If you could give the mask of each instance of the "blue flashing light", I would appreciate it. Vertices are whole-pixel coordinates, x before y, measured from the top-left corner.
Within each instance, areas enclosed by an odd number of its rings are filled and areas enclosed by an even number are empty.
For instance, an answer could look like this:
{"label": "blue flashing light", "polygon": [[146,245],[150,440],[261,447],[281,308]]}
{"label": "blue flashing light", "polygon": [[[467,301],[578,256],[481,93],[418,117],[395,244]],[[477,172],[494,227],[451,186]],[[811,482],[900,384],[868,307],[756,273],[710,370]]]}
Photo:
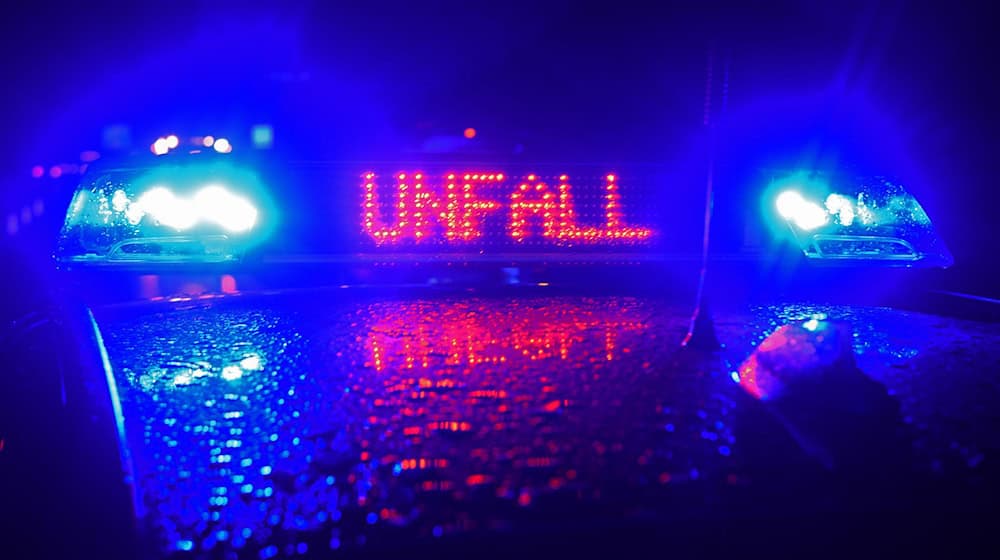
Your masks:
{"label": "blue flashing light", "polygon": [[121,208],[130,222],[136,225],[146,217],[158,223],[179,231],[188,230],[202,222],[214,222],[229,232],[244,232],[252,229],[256,221],[258,212],[255,206],[246,199],[231,192],[222,186],[213,184],[204,187],[195,193],[192,199],[188,200],[178,196],[168,188],[161,186],[156,186],[140,195],[136,201],[131,202],[121,189],[116,191],[111,203],[116,210]]}
{"label": "blue flashing light", "polygon": [[948,267],[953,261],[950,252],[937,235],[928,216],[916,199],[901,186],[881,177],[863,178],[850,182],[840,181],[834,186],[830,180],[799,172],[773,182],[765,192],[765,215],[773,215],[789,229],[806,257],[816,260],[865,261],[908,266],[919,265]]}
{"label": "blue flashing light", "polygon": [[182,166],[166,166],[137,171],[131,170],[113,171],[92,175],[79,186],[68,211],[60,239],[57,256],[61,261],[78,262],[213,262],[238,260],[247,248],[265,239],[275,222],[275,213],[265,190],[255,175],[247,170],[216,162]]}
{"label": "blue flashing light", "polygon": [[824,209],[815,203],[807,200],[798,191],[786,190],[779,195],[776,200],[776,207],[780,215],[787,220],[792,222],[801,229],[807,231],[813,230],[827,224],[829,220],[827,213]]}

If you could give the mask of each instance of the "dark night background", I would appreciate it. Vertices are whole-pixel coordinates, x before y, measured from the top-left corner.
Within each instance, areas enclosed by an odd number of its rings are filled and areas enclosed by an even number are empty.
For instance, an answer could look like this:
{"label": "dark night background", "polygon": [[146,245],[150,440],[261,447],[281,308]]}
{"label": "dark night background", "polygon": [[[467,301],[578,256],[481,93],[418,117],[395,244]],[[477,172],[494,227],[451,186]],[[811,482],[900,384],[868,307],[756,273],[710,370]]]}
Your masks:
{"label": "dark night background", "polygon": [[81,150],[101,148],[103,126],[128,123],[134,146],[143,151],[153,138],[170,130],[235,128],[263,120],[275,124],[277,146],[292,146],[303,159],[412,154],[433,137],[458,136],[466,126],[475,126],[483,159],[501,159],[515,153],[526,159],[576,161],[673,161],[684,157],[685,146],[700,132],[708,51],[716,52],[716,76],[729,64],[727,104],[734,158],[749,165],[786,157],[859,166],[900,177],[921,200],[956,256],[956,269],[972,289],[993,291],[987,272],[997,204],[991,165],[997,149],[994,62],[996,50],[986,5],[939,2],[772,2],[749,3],[633,2],[315,2],[255,3],[229,2],[24,3],[9,6],[1,22],[3,47],[0,152],[5,208],[15,208],[31,188],[30,167],[75,160]]}

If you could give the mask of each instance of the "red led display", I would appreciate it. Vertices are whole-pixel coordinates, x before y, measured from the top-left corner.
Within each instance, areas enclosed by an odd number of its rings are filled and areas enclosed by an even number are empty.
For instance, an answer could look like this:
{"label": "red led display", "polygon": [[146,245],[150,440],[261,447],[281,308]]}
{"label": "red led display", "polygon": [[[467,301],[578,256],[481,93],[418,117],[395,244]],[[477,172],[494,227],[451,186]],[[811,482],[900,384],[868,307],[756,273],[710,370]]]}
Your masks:
{"label": "red led display", "polygon": [[[523,306],[515,313],[494,311],[449,309],[444,317],[430,316],[421,305],[410,306],[405,313],[384,316],[370,331],[365,342],[367,357],[364,364],[380,372],[386,370],[411,370],[439,372],[445,367],[492,365],[513,363],[522,364],[543,360],[573,361],[573,353],[582,349],[611,363],[632,351],[626,346],[622,347],[621,338],[631,338],[648,329],[649,325],[640,317],[617,311],[595,311],[565,303],[552,303],[544,307]],[[427,372],[411,378],[408,384],[388,387],[388,391],[438,391],[455,389],[457,383],[452,379],[435,379]],[[500,388],[473,392],[471,398],[488,400],[507,397],[507,391]],[[434,430],[461,431],[463,423],[453,426],[443,423],[428,428]]]}
{"label": "red led display", "polygon": [[391,180],[395,182],[392,202],[380,202],[379,176],[373,172],[363,174],[362,229],[376,244],[419,243],[459,243],[476,241],[484,237],[484,223],[486,219],[503,220],[506,237],[518,244],[535,237],[555,245],[636,243],[649,239],[654,234],[650,228],[627,225],[617,176],[612,173],[602,177],[602,214],[582,216],[574,200],[570,179],[565,173],[552,182],[534,174],[528,174],[516,180],[500,172],[490,171],[451,172],[432,177],[418,171],[396,173]]}

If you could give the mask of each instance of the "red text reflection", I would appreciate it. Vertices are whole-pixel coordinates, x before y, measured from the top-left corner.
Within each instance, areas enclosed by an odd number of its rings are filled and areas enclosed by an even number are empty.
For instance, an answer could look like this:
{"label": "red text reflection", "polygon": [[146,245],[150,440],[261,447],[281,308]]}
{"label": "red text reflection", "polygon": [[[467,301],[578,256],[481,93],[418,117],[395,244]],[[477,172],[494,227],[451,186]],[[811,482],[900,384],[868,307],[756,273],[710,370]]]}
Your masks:
{"label": "red text reflection", "polygon": [[499,172],[449,173],[432,178],[420,172],[399,172],[390,179],[394,184],[394,198],[386,203],[380,200],[379,176],[371,171],[363,175],[362,230],[378,244],[434,242],[470,242],[484,237],[483,223],[488,216],[495,215],[504,220],[506,235],[516,243],[537,236],[554,244],[640,242],[650,238],[653,232],[648,228],[628,225],[625,219],[617,175],[608,174],[603,177],[601,186],[602,212],[600,216],[586,216],[592,225],[582,224],[573,198],[571,182],[567,175],[560,175],[553,184],[532,173],[516,181]]}
{"label": "red text reflection", "polygon": [[[508,367],[518,367],[537,360],[580,360],[583,355],[594,361],[613,361],[630,349],[620,347],[619,341],[621,337],[633,338],[648,328],[646,323],[632,314],[613,309],[595,309],[580,305],[554,302],[544,306],[518,305],[512,304],[510,309],[485,307],[479,308],[457,305],[453,308],[444,308],[417,303],[404,306],[387,315],[370,330],[366,342],[367,358],[366,365],[380,371],[387,369],[437,369],[453,366],[474,366],[482,364],[504,364]],[[433,383],[452,383],[438,380]]]}

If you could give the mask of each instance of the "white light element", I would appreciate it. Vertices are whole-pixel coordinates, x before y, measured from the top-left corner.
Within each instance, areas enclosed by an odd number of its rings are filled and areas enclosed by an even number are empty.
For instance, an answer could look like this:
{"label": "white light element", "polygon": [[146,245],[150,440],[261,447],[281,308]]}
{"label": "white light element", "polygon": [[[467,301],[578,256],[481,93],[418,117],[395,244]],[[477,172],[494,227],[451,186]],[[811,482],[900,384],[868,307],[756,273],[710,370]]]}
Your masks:
{"label": "white light element", "polygon": [[796,191],[789,190],[781,193],[776,199],[776,209],[781,216],[786,219],[791,219],[798,208],[805,202],[801,195]]}
{"label": "white light element", "polygon": [[837,216],[840,225],[847,227],[852,225],[855,218],[855,214],[854,207],[850,199],[840,194],[832,193],[826,198],[825,205],[830,214]]}
{"label": "white light element", "polygon": [[134,225],[139,223],[143,217],[148,215],[161,224],[179,230],[187,230],[202,222],[215,223],[227,230],[235,233],[248,231],[255,225],[258,213],[256,207],[248,200],[232,193],[218,185],[209,185],[198,191],[191,200],[179,197],[166,187],[156,186],[142,194],[135,203],[127,205],[125,212],[127,219]]}
{"label": "white light element", "polygon": [[812,332],[816,331],[819,326],[819,321],[815,318],[803,322],[803,327],[807,330]]}
{"label": "white light element", "polygon": [[228,153],[232,151],[232,147],[228,139],[224,138],[219,138],[214,141],[213,146],[216,152],[223,153]]}
{"label": "white light element", "polygon": [[243,370],[239,367],[234,365],[230,365],[223,368],[222,373],[222,378],[228,381],[236,380],[241,378],[243,374]]}
{"label": "white light element", "polygon": [[112,206],[114,210],[120,212],[125,211],[128,205],[129,200],[126,194],[123,190],[119,189],[114,192],[112,198]]}
{"label": "white light element", "polygon": [[862,202],[858,205],[857,214],[863,224],[867,225],[871,225],[875,220],[875,215],[873,211]]}
{"label": "white light element", "polygon": [[167,147],[171,149],[177,148],[179,144],[179,138],[175,135],[171,134],[165,138]]}
{"label": "white light element", "polygon": [[802,230],[812,230],[825,225],[828,221],[828,213],[816,203],[806,200],[798,191],[789,190],[781,193],[776,200],[776,207],[779,214],[787,220],[791,221]]}
{"label": "white light element", "polygon": [[125,214],[127,219],[131,225],[138,225],[146,213],[139,204],[135,203],[136,204],[129,204],[125,210]]}
{"label": "white light element", "polygon": [[151,149],[154,154],[158,156],[166,154],[170,150],[167,139],[163,137],[159,138],[152,144]]}
{"label": "white light element", "polygon": [[255,354],[250,354],[242,359],[239,366],[245,370],[258,371],[262,369],[262,365],[261,360],[259,356]]}
{"label": "white light element", "polygon": [[247,231],[253,227],[256,221],[257,209],[247,200],[231,193],[219,185],[211,185],[203,188],[194,196],[194,204],[203,219],[216,222],[228,231],[237,232]]}
{"label": "white light element", "polygon": [[175,376],[172,383],[176,386],[183,386],[191,384],[193,378],[190,372],[183,372]]}
{"label": "white light element", "polygon": [[184,230],[193,227],[197,222],[199,217],[194,205],[191,201],[181,199],[175,196],[173,192],[164,187],[154,187],[140,196],[136,203],[140,210],[161,224],[179,230]]}

